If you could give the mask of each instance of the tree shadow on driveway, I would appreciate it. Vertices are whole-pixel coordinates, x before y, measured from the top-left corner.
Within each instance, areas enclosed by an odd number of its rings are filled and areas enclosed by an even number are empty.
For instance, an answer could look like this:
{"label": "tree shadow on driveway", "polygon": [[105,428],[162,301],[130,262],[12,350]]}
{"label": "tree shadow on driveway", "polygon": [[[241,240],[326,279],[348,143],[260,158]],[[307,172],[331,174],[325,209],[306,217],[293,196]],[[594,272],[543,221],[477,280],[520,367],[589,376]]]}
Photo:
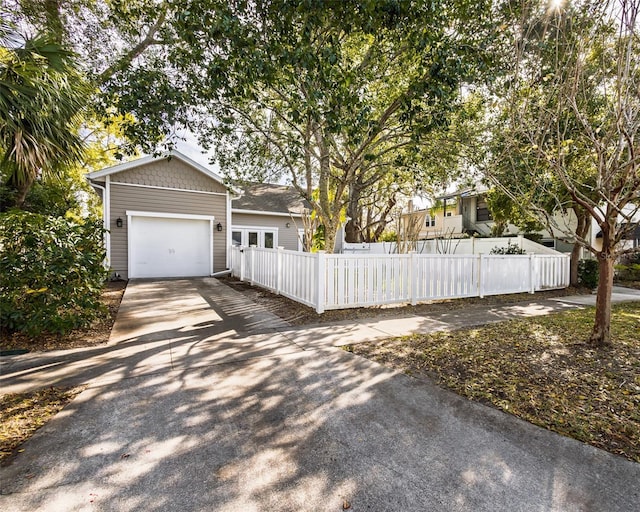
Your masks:
{"label": "tree shadow on driveway", "polygon": [[221,319],[154,332],[122,342],[97,355],[101,360],[85,370],[93,384],[32,438],[11,465],[1,469],[1,510],[206,510],[229,511],[268,510],[341,510],[346,500],[353,510],[632,510],[638,500],[639,465],[546,431],[423,382],[388,370],[373,362],[333,348],[302,349],[276,332],[239,332],[225,327],[224,311],[216,311]]}

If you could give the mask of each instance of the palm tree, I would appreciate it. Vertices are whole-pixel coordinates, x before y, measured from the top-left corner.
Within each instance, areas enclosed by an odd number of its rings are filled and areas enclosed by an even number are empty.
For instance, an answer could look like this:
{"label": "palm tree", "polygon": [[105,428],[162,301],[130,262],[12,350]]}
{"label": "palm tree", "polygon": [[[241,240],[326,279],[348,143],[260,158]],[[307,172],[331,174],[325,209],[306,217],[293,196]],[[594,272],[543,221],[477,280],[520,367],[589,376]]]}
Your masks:
{"label": "palm tree", "polygon": [[83,144],[78,131],[90,93],[88,85],[78,70],[72,53],[66,50],[52,37],[43,34],[32,38],[20,37],[6,25],[0,27],[0,134],[0,176],[15,193],[14,206],[21,207],[31,186],[40,174],[54,173],[68,165],[78,162],[82,158]]}

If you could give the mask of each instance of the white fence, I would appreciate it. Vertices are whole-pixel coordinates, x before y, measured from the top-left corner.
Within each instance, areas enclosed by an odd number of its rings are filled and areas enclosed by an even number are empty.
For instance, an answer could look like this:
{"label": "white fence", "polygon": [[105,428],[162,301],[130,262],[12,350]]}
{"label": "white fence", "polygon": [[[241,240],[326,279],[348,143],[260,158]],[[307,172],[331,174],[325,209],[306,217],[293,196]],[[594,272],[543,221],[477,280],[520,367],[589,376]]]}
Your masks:
{"label": "white fence", "polygon": [[422,301],[525,292],[533,293],[540,290],[563,288],[569,286],[569,256],[532,254],[526,255],[480,255],[386,254],[342,254],[310,253],[273,249],[233,247],[231,251],[232,274],[240,279],[263,287],[314,308],[319,313],[329,309],[339,309],[407,302],[413,304]]}
{"label": "white fence", "polygon": [[[489,253],[496,247],[505,248],[512,245],[522,249],[527,253],[556,255],[560,252],[530,240],[521,235],[514,237],[506,237],[484,238],[477,237],[463,238],[451,238],[433,239],[416,241],[416,252],[420,254],[472,254]],[[342,246],[343,253],[350,254],[395,254],[397,251],[395,242],[360,243],[349,243],[345,242]]]}

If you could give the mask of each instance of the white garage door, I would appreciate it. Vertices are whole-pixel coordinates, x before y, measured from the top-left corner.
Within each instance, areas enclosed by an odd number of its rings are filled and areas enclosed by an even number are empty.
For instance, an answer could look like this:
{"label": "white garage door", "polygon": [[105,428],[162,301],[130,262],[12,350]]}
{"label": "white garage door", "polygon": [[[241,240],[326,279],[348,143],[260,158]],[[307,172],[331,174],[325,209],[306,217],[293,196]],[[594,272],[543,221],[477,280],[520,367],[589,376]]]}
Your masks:
{"label": "white garage door", "polygon": [[210,274],[212,266],[211,223],[210,219],[176,218],[170,218],[150,216],[139,216],[131,215],[129,219],[129,276],[138,278],[147,277],[178,277],[205,276]]}

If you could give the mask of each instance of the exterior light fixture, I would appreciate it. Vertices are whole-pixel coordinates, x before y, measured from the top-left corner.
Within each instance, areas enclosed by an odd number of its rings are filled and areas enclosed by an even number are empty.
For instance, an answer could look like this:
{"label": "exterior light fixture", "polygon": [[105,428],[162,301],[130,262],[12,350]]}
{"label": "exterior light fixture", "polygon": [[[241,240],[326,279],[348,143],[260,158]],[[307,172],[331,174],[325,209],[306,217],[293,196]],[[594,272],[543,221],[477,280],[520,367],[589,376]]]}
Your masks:
{"label": "exterior light fixture", "polygon": [[122,218],[118,217],[116,221],[116,225],[118,228],[122,228],[123,226],[123,222]]}
{"label": "exterior light fixture", "polygon": [[216,226],[217,231],[220,232],[223,230],[223,227],[221,223],[218,223]]}
{"label": "exterior light fixture", "polygon": [[287,222],[285,226],[286,226],[287,229],[290,228],[291,225],[290,222]]}

